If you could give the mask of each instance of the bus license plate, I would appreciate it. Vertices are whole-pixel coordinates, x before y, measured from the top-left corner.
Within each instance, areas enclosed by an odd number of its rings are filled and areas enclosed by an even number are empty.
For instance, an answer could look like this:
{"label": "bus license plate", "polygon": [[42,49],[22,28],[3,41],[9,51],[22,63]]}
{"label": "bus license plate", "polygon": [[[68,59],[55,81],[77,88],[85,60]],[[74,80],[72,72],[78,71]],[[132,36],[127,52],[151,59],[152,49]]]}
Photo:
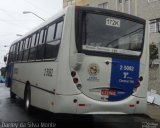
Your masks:
{"label": "bus license plate", "polygon": [[101,90],[101,95],[110,96],[115,96],[116,95],[116,91],[114,90]]}

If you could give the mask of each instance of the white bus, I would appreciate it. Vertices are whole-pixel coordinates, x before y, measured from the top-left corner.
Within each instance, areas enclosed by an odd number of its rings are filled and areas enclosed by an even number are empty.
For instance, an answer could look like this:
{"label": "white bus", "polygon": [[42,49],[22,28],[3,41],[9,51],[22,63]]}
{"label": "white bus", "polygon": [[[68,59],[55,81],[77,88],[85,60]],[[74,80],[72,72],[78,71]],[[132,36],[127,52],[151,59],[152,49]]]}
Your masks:
{"label": "white bus", "polygon": [[70,6],[63,11],[35,29],[14,42],[11,46],[8,59],[7,68],[7,85],[10,86],[11,98],[17,96],[24,99],[26,110],[30,110],[31,106],[37,107],[43,109],[56,113],[92,114],[99,113],[99,114],[114,113],[112,114],[124,113],[128,114],[135,113],[144,113],[147,104],[146,100],[148,83],[149,47],[148,36],[148,23],[146,20],[126,14],[114,11],[97,8],[73,6]]}

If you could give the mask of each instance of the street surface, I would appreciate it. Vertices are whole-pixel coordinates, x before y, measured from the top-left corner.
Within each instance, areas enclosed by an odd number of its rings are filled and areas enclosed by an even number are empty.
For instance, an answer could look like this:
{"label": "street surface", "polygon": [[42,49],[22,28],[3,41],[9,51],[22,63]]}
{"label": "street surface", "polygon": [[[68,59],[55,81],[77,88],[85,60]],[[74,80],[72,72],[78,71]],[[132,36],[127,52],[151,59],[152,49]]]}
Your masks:
{"label": "street surface", "polygon": [[18,98],[14,99],[10,99],[9,94],[9,88],[4,87],[4,84],[0,84],[0,128],[20,128],[31,127],[29,128],[38,127],[49,127],[64,127],[71,128],[69,127],[80,128],[78,127],[85,128],[135,128],[150,128],[152,126],[155,128],[160,128],[160,122],[150,118],[149,116],[145,115],[82,115],[62,114],[54,114],[43,110],[35,109],[33,110],[32,114],[27,114],[24,109],[23,101],[22,100]]}

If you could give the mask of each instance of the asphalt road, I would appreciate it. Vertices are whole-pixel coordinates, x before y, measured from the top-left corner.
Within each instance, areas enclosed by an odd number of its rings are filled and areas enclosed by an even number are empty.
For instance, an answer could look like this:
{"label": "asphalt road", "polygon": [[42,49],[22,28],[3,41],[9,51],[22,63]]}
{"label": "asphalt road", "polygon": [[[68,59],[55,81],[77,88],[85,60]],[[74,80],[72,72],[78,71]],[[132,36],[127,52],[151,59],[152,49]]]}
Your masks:
{"label": "asphalt road", "polygon": [[22,100],[18,98],[14,99],[10,99],[9,94],[9,88],[7,88],[2,84],[0,84],[0,128],[26,128],[24,127],[33,128],[44,127],[48,128],[55,127],[61,127],[68,128],[72,127],[77,128],[125,128],[148,128],[152,127],[156,128],[160,128],[160,122],[150,118],[149,116],[145,115],[81,115],[61,114],[55,114],[42,110],[38,109],[34,109],[32,113],[33,114],[27,114],[24,109],[23,101]]}

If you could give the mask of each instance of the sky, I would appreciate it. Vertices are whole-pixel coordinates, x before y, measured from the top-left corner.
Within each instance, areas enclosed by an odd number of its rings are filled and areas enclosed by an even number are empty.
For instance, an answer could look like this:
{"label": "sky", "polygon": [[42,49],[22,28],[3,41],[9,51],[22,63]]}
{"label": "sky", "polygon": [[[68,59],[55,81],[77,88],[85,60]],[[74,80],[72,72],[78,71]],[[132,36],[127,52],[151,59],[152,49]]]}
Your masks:
{"label": "sky", "polygon": [[53,16],[54,15],[61,10],[62,10],[63,4],[63,0],[0,0],[0,68],[5,66],[5,64],[3,60],[4,56],[8,53],[10,45],[11,45],[13,41],[14,41],[18,38],[21,38],[16,34],[20,35],[24,35],[31,30],[40,24],[44,22],[43,20],[30,13],[26,14],[23,14],[24,11],[29,11],[34,13],[46,20]]}

